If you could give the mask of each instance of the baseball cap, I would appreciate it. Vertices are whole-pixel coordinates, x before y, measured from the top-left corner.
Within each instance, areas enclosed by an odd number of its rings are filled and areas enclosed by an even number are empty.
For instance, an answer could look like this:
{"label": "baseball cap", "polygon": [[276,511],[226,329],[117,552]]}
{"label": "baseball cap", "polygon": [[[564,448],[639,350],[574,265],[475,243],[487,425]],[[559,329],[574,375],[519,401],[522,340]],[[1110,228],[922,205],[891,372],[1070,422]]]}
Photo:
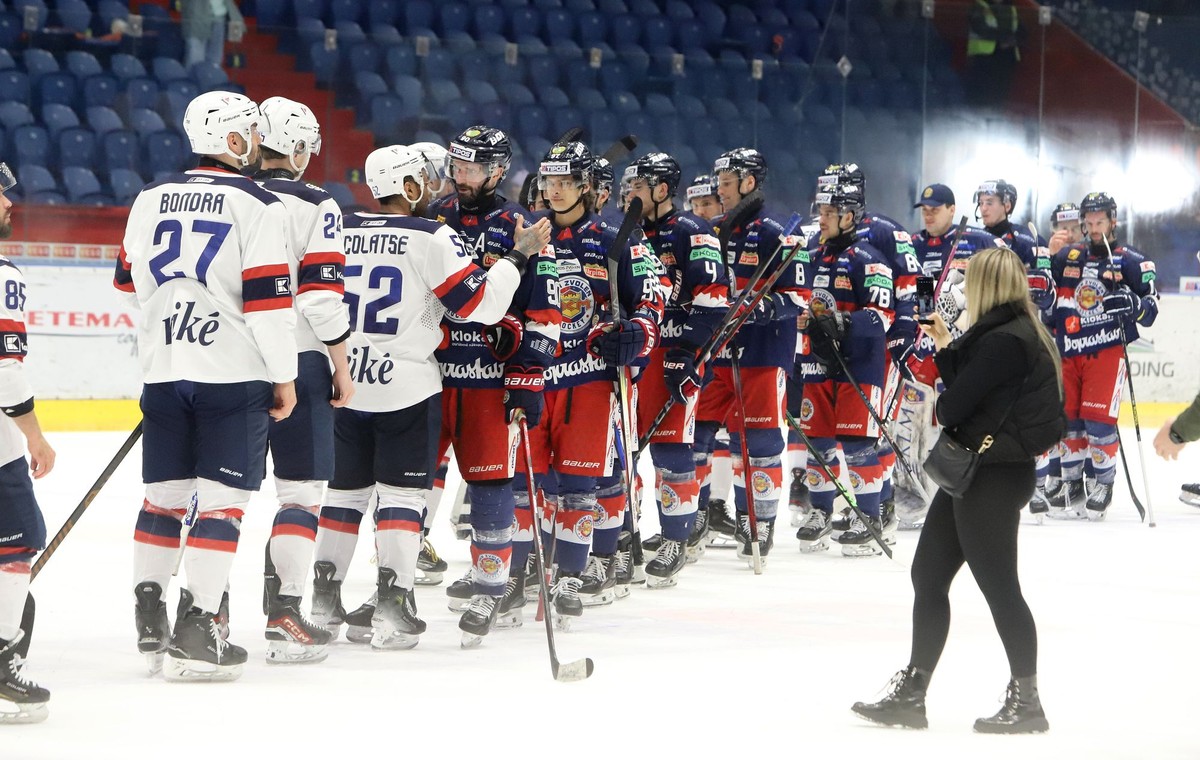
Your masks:
{"label": "baseball cap", "polygon": [[918,208],[922,206],[926,206],[933,207],[945,205],[955,205],[955,197],[953,191],[947,186],[943,184],[932,184],[925,187],[913,208]]}

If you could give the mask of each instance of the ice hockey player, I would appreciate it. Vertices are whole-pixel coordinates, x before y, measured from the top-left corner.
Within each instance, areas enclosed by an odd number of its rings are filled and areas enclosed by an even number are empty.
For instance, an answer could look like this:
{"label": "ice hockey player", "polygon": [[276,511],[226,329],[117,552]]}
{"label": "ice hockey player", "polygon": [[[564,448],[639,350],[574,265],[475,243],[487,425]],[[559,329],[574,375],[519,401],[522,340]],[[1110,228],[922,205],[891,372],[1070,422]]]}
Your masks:
{"label": "ice hockey player", "polygon": [[[850,482],[858,505],[875,530],[892,542],[891,527],[881,521],[882,464],[875,443],[882,432],[876,418],[882,414],[883,389],[888,361],[886,336],[895,316],[891,269],[877,250],[856,234],[866,205],[861,188],[847,184],[824,185],[816,195],[822,243],[811,251],[804,278],[810,288],[809,306],[798,319],[805,346],[802,373],[806,384],[799,422],[830,467],[835,478],[840,473],[835,450],[840,443],[850,472]],[[837,494],[834,483],[810,455],[807,470],[812,507],[797,535],[802,553],[827,549],[833,503]],[[881,553],[864,521],[854,512],[846,529],[837,538],[844,556],[869,556]],[[857,390],[849,382],[843,361],[859,385]],[[868,398],[876,414],[869,413],[862,397]]]}
{"label": "ice hockey player", "polygon": [[407,147],[421,153],[427,161],[426,172],[428,177],[426,187],[430,202],[448,195],[454,191],[453,185],[446,177],[447,150],[443,146],[433,142],[416,142]]}
{"label": "ice hockey player", "polygon": [[[1117,420],[1126,370],[1122,343],[1137,340],[1137,325],[1152,326],[1158,312],[1155,265],[1139,251],[1117,241],[1117,204],[1106,192],[1090,192],[1080,204],[1086,242],[1058,250],[1053,256],[1053,274],[1058,296],[1054,309],[1054,331],[1062,354],[1065,406],[1068,424],[1064,445],[1061,488],[1048,496],[1052,516],[1074,516],[1102,520],[1112,499],[1118,444]],[[1091,493],[1084,493],[1084,459],[1090,456],[1097,483]]]}
{"label": "ice hockey player", "polygon": [[[346,409],[338,410],[335,468],[322,515],[350,522],[360,522],[374,495],[378,497],[376,543],[378,555],[377,601],[371,621],[373,649],[407,649],[415,646],[426,624],[417,617],[413,588],[421,545],[426,492],[432,486],[442,414],[440,369],[433,355],[443,336],[439,325],[444,312],[487,325],[503,318],[529,259],[519,251],[506,251],[486,272],[472,261],[458,235],[446,225],[422,217],[430,200],[425,194],[427,164],[422,154],[403,145],[378,149],[367,157],[363,176],[382,213],[355,213],[345,219],[346,291],[354,337],[351,352],[352,374],[357,391]],[[335,543],[334,578],[344,573],[353,549],[353,534]]]}
{"label": "ice hockey player", "polygon": [[[561,317],[557,271],[549,245],[550,221],[543,218],[528,226],[517,224],[517,217],[529,213],[496,193],[513,156],[510,142],[504,131],[481,125],[466,129],[448,145],[448,174],[457,192],[433,203],[429,215],[458,232],[472,260],[485,269],[515,249],[531,259],[507,315],[490,327],[448,314],[443,323],[444,340],[438,354],[443,376],[441,451],[452,444],[460,472],[467,483],[471,506],[473,565],[467,576],[446,588],[452,610],[465,609],[460,622],[465,644],[476,645],[490,630],[501,610],[498,604],[508,592],[509,604],[522,604],[525,563],[532,540],[532,520],[528,508],[517,510],[512,486],[518,442],[514,415],[522,409],[531,428],[540,421],[545,369],[557,355]],[[514,542],[514,512],[517,520],[519,542]]]}
{"label": "ice hockey player", "polygon": [[[539,165],[539,189],[550,209],[562,309],[561,354],[546,371],[546,401],[541,423],[530,432],[534,465],[544,496],[541,524],[547,547],[553,542],[554,575],[551,599],[562,624],[582,614],[583,601],[579,595],[593,537],[604,533],[603,545],[597,548],[598,559],[615,573],[615,555],[624,513],[624,499],[607,500],[601,510],[597,490],[599,478],[609,474],[614,443],[615,383],[619,369],[645,358],[658,343],[662,308],[657,262],[644,245],[627,239],[616,268],[617,282],[610,281],[608,262],[618,229],[604,224],[595,212],[593,156],[581,141],[553,145]],[[607,318],[614,287],[620,299],[621,318],[615,322]]]}
{"label": "ice hockey player", "polygon": [[[247,651],[225,640],[216,617],[227,584],[246,504],[263,479],[269,421],[286,419],[296,404],[297,347],[290,264],[289,222],[283,201],[239,172],[260,160],[260,129],[266,126],[257,104],[240,94],[213,90],[190,101],[182,124],[200,164],[196,169],[168,176],[145,187],[133,201],[116,270],[115,287],[135,297],[142,313],[138,341],[144,381],[142,395],[144,500],[136,522],[134,589],[139,650],[148,655],[153,670],[166,654],[165,676],[174,680],[233,680],[240,676]],[[168,643],[168,622],[163,596],[178,559],[183,517],[194,504],[195,513],[182,558],[189,586],[181,592],[180,610]]]}
{"label": "ice hockey player", "polygon": [[266,552],[264,599],[268,661],[275,663],[313,662],[325,659],[330,633],[302,616],[300,605],[312,556],[325,483],[333,474],[334,407],[344,406],[353,393],[344,341],[351,335],[343,295],[342,215],[338,204],[325,190],[299,180],[321,145],[320,126],[308,107],[280,96],[262,102],[262,164],[254,179],[281,200],[288,216],[289,262],[297,314],[298,373],[296,383],[297,404],[290,417],[269,427],[268,437],[279,504]]}
{"label": "ice hockey player", "polygon": [[[28,642],[23,640],[30,632],[21,629],[34,555],[45,547],[46,531],[44,520],[34,494],[30,475],[39,480],[53,469],[56,454],[43,435],[34,406],[34,396],[23,369],[27,347],[25,323],[26,284],[21,271],[6,258],[0,256],[0,273],[5,295],[0,314],[0,334],[3,338],[3,351],[0,355],[0,408],[4,418],[0,425],[0,459],[6,463],[0,468],[0,566],[0,723],[36,723],[48,718],[49,691],[26,677],[23,671]],[[11,237],[13,201],[5,195],[16,185],[16,178],[5,162],[0,164],[0,239]]]}
{"label": "ice hockey player", "polygon": [[1083,242],[1083,228],[1079,207],[1076,203],[1067,202],[1057,205],[1051,215],[1051,234],[1064,231],[1066,245],[1075,245]]}
{"label": "ice hockey player", "polygon": [[698,511],[699,489],[707,473],[697,470],[707,463],[694,460],[695,412],[704,368],[696,365],[698,351],[712,336],[729,306],[730,280],[718,240],[711,226],[695,214],[675,209],[675,199],[682,173],[674,157],[657,151],[637,159],[623,172],[623,195],[641,199],[643,224],[647,240],[664,267],[671,288],[665,303],[660,345],[654,347],[638,384],[638,438],[645,435],[660,409],[673,399],[670,412],[650,440],[650,453],[655,466],[661,540],[654,557],[646,565],[648,587],[673,586],[686,556],[697,559],[705,548],[708,531],[707,512]]}
{"label": "ice hockey player", "polygon": [[706,221],[711,222],[723,213],[720,199],[716,191],[717,180],[711,175],[699,175],[693,179],[691,183],[686,189],[686,197],[685,210]]}
{"label": "ice hockey player", "polygon": [[[795,266],[789,266],[775,283],[773,292],[764,294],[754,312],[715,363],[713,380],[702,389],[697,410],[696,457],[704,456],[706,467],[714,447],[715,434],[722,423],[729,422],[735,473],[742,473],[741,483],[735,474],[736,540],[739,558],[750,561],[752,535],[743,483],[752,483],[760,557],[766,558],[774,542],[774,526],[782,484],[782,461],[785,440],[781,432],[786,376],[793,369],[796,337],[796,320],[803,302]],[[804,243],[797,235],[787,235],[777,216],[766,210],[762,188],[768,172],[764,156],[753,148],[738,148],[719,155],[712,171],[718,180],[717,192],[727,212],[721,223],[719,240],[727,241],[723,250],[734,290],[745,287],[761,260],[771,256],[776,262]],[[730,358],[732,349],[738,351],[745,409],[736,408],[733,371]],[[744,431],[749,462],[742,462],[741,439]]]}
{"label": "ice hockey player", "polygon": [[[975,219],[981,222],[988,233],[1001,240],[1019,256],[1030,272],[1046,272],[1050,269],[1049,254],[1042,241],[1035,240],[1026,230],[1013,224],[1010,219],[1016,205],[1018,196],[1016,187],[1003,179],[983,181],[978,187],[973,198],[976,208]],[[1031,296],[1038,305],[1045,308],[1054,297],[1040,292],[1031,292]]]}
{"label": "ice hockey player", "polygon": [[[922,492],[931,499],[937,488],[919,468],[939,435],[934,410],[941,386],[933,356],[935,349],[932,339],[921,332],[903,368],[904,379],[899,390],[899,411],[893,427],[893,437],[921,480],[920,489],[911,484],[906,472],[897,472],[895,483],[896,512],[900,529],[914,529],[921,526],[929,505]],[[958,240],[953,259],[948,260],[957,235],[955,194],[947,185],[935,183],[924,188],[913,207],[920,210],[924,228],[912,236],[914,252],[923,275],[938,280],[948,265],[952,270],[944,280],[935,306],[947,324],[955,331],[966,304],[962,284],[968,259],[976,251],[1003,245],[1002,241],[977,228],[966,228]]]}

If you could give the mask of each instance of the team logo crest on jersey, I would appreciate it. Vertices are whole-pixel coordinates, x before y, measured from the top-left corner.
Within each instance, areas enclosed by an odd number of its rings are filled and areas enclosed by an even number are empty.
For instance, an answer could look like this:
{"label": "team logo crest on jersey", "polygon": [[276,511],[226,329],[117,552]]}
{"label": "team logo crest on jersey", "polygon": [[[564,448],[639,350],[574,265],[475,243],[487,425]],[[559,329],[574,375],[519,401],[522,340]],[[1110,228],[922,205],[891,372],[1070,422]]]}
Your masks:
{"label": "team logo crest on jersey", "polygon": [[681,507],[681,502],[675,490],[668,485],[664,483],[661,488],[660,496],[662,505],[662,510],[664,514],[673,514]]}
{"label": "team logo crest on jersey", "polygon": [[906,386],[904,392],[904,400],[912,403],[916,403],[922,400],[922,395],[914,388],[910,386]]}
{"label": "team logo crest on jersey", "polygon": [[761,470],[757,470],[752,473],[751,484],[756,497],[764,496],[768,496],[774,491],[774,484],[770,476],[765,472]]}
{"label": "team logo crest on jersey", "polygon": [[805,398],[801,401],[800,417],[801,421],[807,421],[811,420],[815,412],[815,408],[811,399]]}
{"label": "team logo crest on jersey", "polygon": [[1075,298],[1078,309],[1082,315],[1096,315],[1102,312],[1102,302],[1104,291],[1104,286],[1099,280],[1088,278],[1081,281],[1075,288]]}
{"label": "team logo crest on jersey", "polygon": [[837,302],[833,295],[827,291],[822,289],[813,289],[809,308],[812,314],[816,316],[837,311]]}
{"label": "team logo crest on jersey", "polygon": [[575,333],[589,328],[594,310],[594,295],[589,281],[584,277],[572,275],[559,279],[559,296],[563,320],[561,327],[562,333]]}

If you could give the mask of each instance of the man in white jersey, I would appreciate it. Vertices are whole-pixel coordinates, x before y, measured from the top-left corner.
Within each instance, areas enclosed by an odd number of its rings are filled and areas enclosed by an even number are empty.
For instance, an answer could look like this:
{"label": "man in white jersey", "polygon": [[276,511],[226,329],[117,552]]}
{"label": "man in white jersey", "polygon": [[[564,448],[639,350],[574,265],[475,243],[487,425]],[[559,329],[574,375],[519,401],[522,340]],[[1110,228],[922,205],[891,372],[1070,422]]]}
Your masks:
{"label": "man in white jersey", "polygon": [[350,334],[343,284],[342,212],[334,199],[320,187],[299,181],[312,156],[320,153],[321,139],[319,124],[308,107],[280,96],[262,102],[262,165],[254,179],[280,199],[288,213],[289,265],[295,296],[298,347],[297,404],[289,418],[269,427],[269,443],[279,504],[266,552],[264,599],[269,663],[316,662],[324,659],[331,635],[325,628],[307,621],[299,610],[313,551],[325,482],[333,476],[334,438],[334,407],[344,407],[353,394],[345,343]]}
{"label": "man in white jersey", "polygon": [[[227,642],[215,617],[225,591],[246,505],[263,480],[269,421],[285,419],[296,405],[297,344],[291,280],[287,213],[282,201],[239,172],[259,159],[261,114],[256,103],[237,93],[214,91],[195,97],[185,112],[183,125],[199,167],[152,183],[141,191],[131,207],[114,280],[116,288],[135,297],[142,314],[137,342],[143,370],[143,479],[147,487],[135,530],[135,607],[139,650],[148,655],[153,672],[165,656],[168,680],[235,680],[241,673],[247,650]],[[192,506],[195,512],[182,560],[189,586],[181,591],[180,612],[170,635],[163,595],[178,561],[182,520]]]}
{"label": "man in white jersey", "polygon": [[375,150],[366,160],[364,176],[373,196],[380,201],[381,213],[356,213],[344,218],[345,290],[352,330],[350,364],[356,391],[348,406],[336,412],[335,472],[326,494],[317,541],[317,561],[331,563],[334,577],[340,582],[352,556],[358,532],[343,529],[360,522],[374,495],[377,499],[378,578],[371,644],[374,649],[407,649],[415,646],[426,624],[417,617],[413,592],[428,490],[433,483],[441,418],[441,372],[433,354],[442,339],[441,320],[447,310],[460,318],[491,325],[504,316],[525,268],[526,256],[514,250],[486,271],[473,263],[456,232],[441,223],[420,218],[428,203],[426,161],[422,153],[400,145]]}
{"label": "man in white jersey", "polygon": [[[22,273],[6,258],[0,257],[0,376],[0,483],[0,723],[38,723],[48,716],[49,691],[26,678],[21,670],[28,647],[27,632],[20,628],[31,576],[31,560],[45,546],[46,528],[29,477],[41,478],[52,470],[56,455],[42,434],[34,408],[33,394],[23,371],[26,352],[25,312],[26,288]],[[16,178],[6,164],[0,162],[0,239],[12,235],[11,212],[14,204],[4,194],[16,184]],[[29,462],[24,457],[28,446]]]}

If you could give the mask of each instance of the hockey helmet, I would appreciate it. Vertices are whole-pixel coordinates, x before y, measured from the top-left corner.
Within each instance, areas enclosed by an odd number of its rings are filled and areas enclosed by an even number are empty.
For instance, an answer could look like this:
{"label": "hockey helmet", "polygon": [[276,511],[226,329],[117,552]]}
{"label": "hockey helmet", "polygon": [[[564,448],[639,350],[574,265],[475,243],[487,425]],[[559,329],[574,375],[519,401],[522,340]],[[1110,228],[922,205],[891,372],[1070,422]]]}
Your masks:
{"label": "hockey helmet", "polygon": [[6,163],[0,162],[0,193],[6,192],[17,184],[17,180],[13,172]]}
{"label": "hockey helmet", "polygon": [[259,129],[262,134],[262,146],[275,151],[288,157],[292,170],[299,175],[302,171],[295,163],[296,155],[307,153],[311,155],[319,155],[321,146],[320,126],[312,112],[308,107],[298,102],[277,96],[269,98],[261,104],[260,109],[263,119]]}
{"label": "hockey helmet", "polygon": [[1017,201],[1017,190],[1015,186],[1003,179],[983,181],[978,187],[973,197],[974,204],[978,206],[981,197],[987,195],[998,197],[1002,203],[1008,204],[1010,213],[1015,209]]}
{"label": "hockey helmet", "polygon": [[721,171],[736,172],[740,180],[750,175],[755,178],[757,186],[761,187],[765,181],[767,174],[767,165],[764,157],[757,149],[744,147],[722,153],[714,162],[713,175],[718,177]]}
{"label": "hockey helmet", "polygon": [[712,175],[700,175],[695,177],[686,190],[686,197],[688,201],[703,197],[716,196],[716,178]]}
{"label": "hockey helmet", "polygon": [[1061,224],[1073,222],[1078,224],[1081,218],[1081,213],[1080,208],[1076,203],[1065,202],[1056,206],[1052,212],[1050,221],[1052,229]]}
{"label": "hockey helmet", "polygon": [[865,212],[865,198],[861,186],[850,184],[828,184],[820,187],[815,197],[814,205],[818,207],[825,206],[832,206],[838,209],[840,214],[852,213],[855,222],[860,222]]}
{"label": "hockey helmet", "polygon": [[674,195],[681,180],[681,170],[677,161],[667,153],[661,152],[654,152],[635,160],[625,171],[623,175],[623,185],[631,182],[636,179],[643,179],[653,188],[662,183],[667,183],[669,197]]}
{"label": "hockey helmet", "polygon": [[817,184],[818,188],[827,185],[854,185],[865,190],[865,175],[859,166],[855,163],[846,163],[844,164],[831,164],[827,166],[823,173],[818,179]]}
{"label": "hockey helmet", "polygon": [[597,192],[607,191],[611,192],[615,177],[615,172],[613,166],[610,161],[602,156],[595,158],[593,171]]}
{"label": "hockey helmet", "polygon": [[583,142],[573,141],[553,145],[543,158],[538,170],[538,183],[540,189],[545,189],[545,178],[552,176],[570,176],[579,181],[581,185],[592,183],[595,161],[589,148]]}
{"label": "hockey helmet", "polygon": [[[506,174],[512,158],[512,148],[509,138],[502,130],[482,125],[476,125],[468,128],[451,141],[447,149],[448,161],[458,160],[470,163],[482,164],[486,166],[486,173],[490,175],[494,168],[501,167]],[[450,178],[455,178],[452,162],[448,171]]]}
{"label": "hockey helmet", "polygon": [[1089,213],[1103,211],[1112,220],[1116,220],[1117,210],[1117,205],[1114,199],[1110,195],[1105,192],[1091,192],[1080,202],[1079,212],[1082,217]]}
{"label": "hockey helmet", "polygon": [[424,156],[428,164],[426,168],[431,191],[436,195],[441,193],[443,189],[446,175],[447,151],[444,147],[433,142],[419,142],[410,144],[410,148],[419,152]]}
{"label": "hockey helmet", "polygon": [[[248,165],[252,149],[252,131],[263,121],[258,105],[244,95],[225,91],[210,91],[199,95],[190,102],[184,114],[183,127],[191,146],[192,152],[199,155],[228,155],[240,162],[241,167]],[[238,133],[246,143],[246,153],[236,156],[229,153],[227,137],[231,133]]]}
{"label": "hockey helmet", "polygon": [[[422,173],[426,167],[426,159],[422,153],[407,146],[393,145],[375,150],[367,157],[364,168],[365,181],[374,198],[378,199],[400,194],[412,203],[418,202],[424,194],[425,183]],[[404,189],[405,181],[410,179],[421,188],[421,194],[415,199],[410,198]]]}

